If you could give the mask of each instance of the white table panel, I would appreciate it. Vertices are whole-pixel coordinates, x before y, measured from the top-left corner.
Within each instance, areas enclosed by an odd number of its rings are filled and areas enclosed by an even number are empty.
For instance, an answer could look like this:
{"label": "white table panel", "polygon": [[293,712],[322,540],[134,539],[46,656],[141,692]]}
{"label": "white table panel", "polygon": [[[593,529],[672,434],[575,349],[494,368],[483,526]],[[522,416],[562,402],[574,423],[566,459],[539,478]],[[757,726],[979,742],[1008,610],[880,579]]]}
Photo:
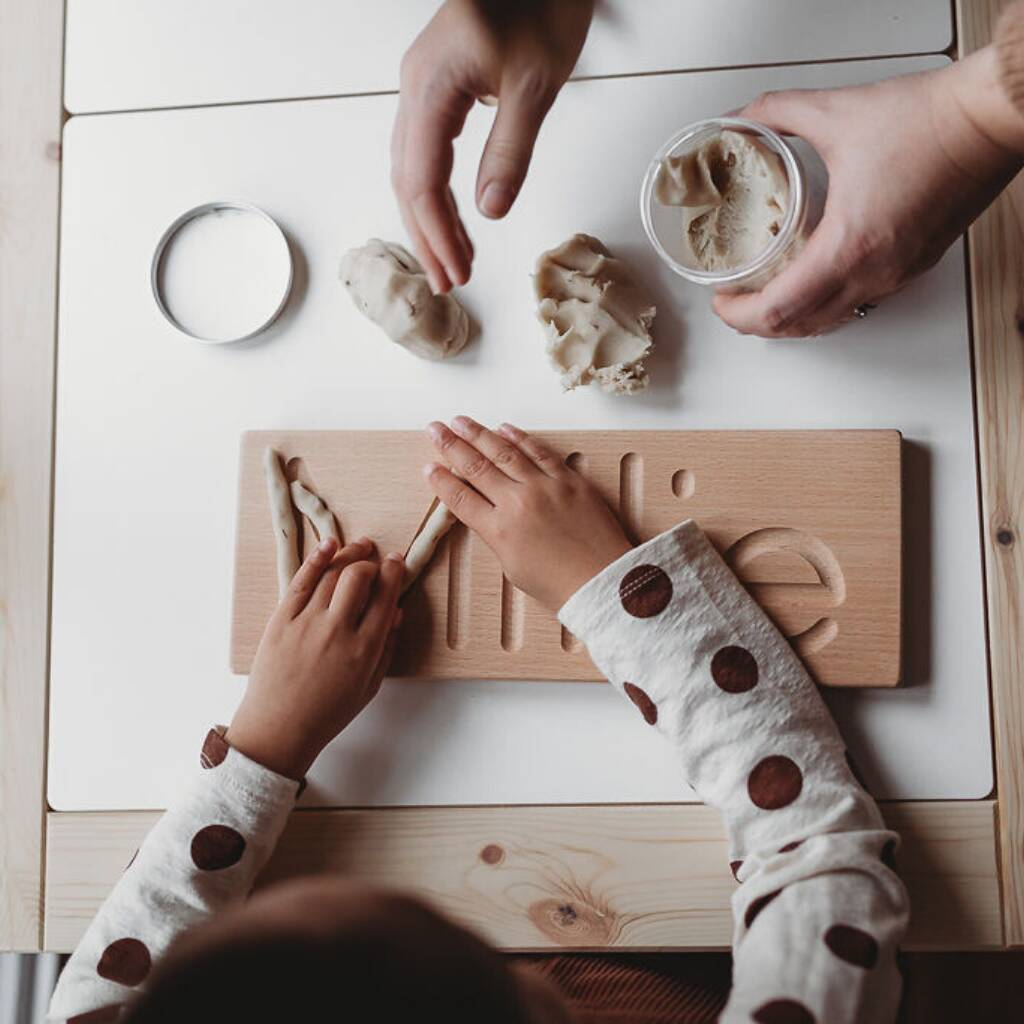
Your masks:
{"label": "white table panel", "polygon": [[[57,809],[162,807],[196,753],[208,722],[229,720],[243,687],[227,666],[239,434],[247,428],[412,428],[460,412],[535,428],[900,428],[908,440],[906,689],[829,694],[853,750],[879,795],[902,798],[979,798],[991,788],[991,768],[971,386],[962,248],[957,245],[932,272],[863,321],[815,342],[772,342],[735,336],[711,315],[708,294],[662,268],[642,235],[636,193],[649,156],[681,123],[738,104],[761,89],[858,81],[940,63],[924,58],[572,83],[557,104],[517,208],[504,223],[485,222],[464,202],[478,254],[474,278],[461,297],[483,325],[481,337],[451,364],[426,364],[385,340],[355,309],[336,277],[340,253],[369,236],[404,237],[388,186],[388,141],[394,96],[74,118],[65,132],[57,421],[49,797]],[[689,798],[664,745],[611,689],[600,684],[386,682],[381,697],[317,764],[306,801],[350,804],[668,801]],[[242,345],[213,347],[192,343],[164,323],[149,294],[149,257],[164,226],[187,207],[225,195],[248,199],[277,216],[301,255],[296,296],[267,336]],[[545,360],[528,277],[537,253],[579,229],[599,235],[649,280],[659,308],[651,393],[630,400],[583,391],[563,395]],[[456,191],[471,195],[476,153],[489,125],[484,110],[468,124],[455,169]],[[426,504],[422,480],[402,483]]]}
{"label": "white table panel", "polygon": [[[213,0],[67,0],[65,102],[72,113],[136,109],[375,92],[397,89],[400,57],[439,5],[431,0]],[[630,0],[601,1],[576,74],[586,76],[935,52],[945,50],[952,41],[952,4],[936,0]]]}

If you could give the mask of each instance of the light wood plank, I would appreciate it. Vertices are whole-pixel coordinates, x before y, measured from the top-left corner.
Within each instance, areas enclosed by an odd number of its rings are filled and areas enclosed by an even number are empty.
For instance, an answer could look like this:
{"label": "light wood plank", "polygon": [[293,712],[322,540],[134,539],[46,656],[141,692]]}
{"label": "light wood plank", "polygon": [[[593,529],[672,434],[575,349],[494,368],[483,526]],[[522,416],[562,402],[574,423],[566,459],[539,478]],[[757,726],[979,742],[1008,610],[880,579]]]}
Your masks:
{"label": "light wood plank", "polygon": [[[901,439],[895,430],[635,431],[578,430],[536,433],[594,483],[637,542],[654,537],[686,518],[694,518],[790,641],[818,683],[839,686],[894,686],[900,679],[901,552]],[[267,502],[263,454],[268,445],[282,454],[290,474],[314,489],[333,511],[345,536],[373,535],[382,550],[406,550],[426,510],[419,468],[435,454],[422,431],[318,431],[248,432],[242,437],[232,639],[232,670],[246,673],[277,600],[275,541]],[[419,677],[604,680],[583,647],[562,631],[553,614],[504,580],[499,562],[486,544],[457,525],[404,601],[403,639],[390,674]],[[305,528],[308,548],[314,531]]]}
{"label": "light wood plank", "polygon": [[0,916],[0,949],[34,950],[40,947],[41,908],[50,538],[51,465],[59,175],[62,115],[61,94],[64,4],[59,0],[0,0],[0,419]]}
{"label": "light wood plank", "polygon": [[[344,873],[370,882],[414,890],[446,912],[506,949],[707,949],[728,947],[731,935],[729,900],[735,886],[727,867],[726,844],[717,813],[700,805],[422,808],[296,811],[260,884],[316,872]],[[974,949],[999,947],[1002,936],[994,836],[994,804],[990,802],[898,803],[882,807],[887,820],[904,838],[898,861],[914,907],[908,946],[917,949]],[[54,951],[72,948],[157,816],[148,812],[75,813],[49,815],[46,947]]]}
{"label": "light wood plank", "polygon": [[[1024,602],[1021,595],[1024,576],[1024,547],[1021,516],[1024,505],[1024,245],[1024,175],[1019,177],[969,231],[969,247],[973,310],[973,337],[992,696],[1005,933],[1008,946],[1024,946]],[[965,54],[990,42],[1002,4],[997,0],[958,2],[960,47]]]}

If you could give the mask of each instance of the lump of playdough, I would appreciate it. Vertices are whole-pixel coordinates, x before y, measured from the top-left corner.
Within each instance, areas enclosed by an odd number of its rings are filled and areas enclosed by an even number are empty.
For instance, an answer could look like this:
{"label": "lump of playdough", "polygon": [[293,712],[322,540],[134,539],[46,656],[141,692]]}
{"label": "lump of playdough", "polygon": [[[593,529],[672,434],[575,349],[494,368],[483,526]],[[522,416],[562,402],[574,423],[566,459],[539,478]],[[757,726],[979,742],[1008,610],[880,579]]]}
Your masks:
{"label": "lump of playdough", "polygon": [[760,256],[779,232],[789,203],[789,186],[781,159],[755,137],[737,131],[723,130],[689,153],[665,159],[655,182],[655,197],[660,204],[684,207],[683,231],[691,251],[694,267],[706,271],[724,271],[745,265]]}
{"label": "lump of playdough", "polygon": [[656,310],[648,295],[634,281],[624,262],[614,257],[597,238],[578,233],[563,244],[540,255],[534,277],[539,317],[547,333],[547,353],[566,391],[593,382],[609,393],[630,394],[646,389],[649,380],[643,362],[652,349],[651,327]]}
{"label": "lump of playdough", "polygon": [[365,245],[348,251],[341,260],[340,277],[359,310],[382,329],[391,339],[421,358],[440,360],[454,355],[462,349],[469,337],[469,320],[466,312],[452,295],[433,295],[422,265],[400,245],[371,238]]}

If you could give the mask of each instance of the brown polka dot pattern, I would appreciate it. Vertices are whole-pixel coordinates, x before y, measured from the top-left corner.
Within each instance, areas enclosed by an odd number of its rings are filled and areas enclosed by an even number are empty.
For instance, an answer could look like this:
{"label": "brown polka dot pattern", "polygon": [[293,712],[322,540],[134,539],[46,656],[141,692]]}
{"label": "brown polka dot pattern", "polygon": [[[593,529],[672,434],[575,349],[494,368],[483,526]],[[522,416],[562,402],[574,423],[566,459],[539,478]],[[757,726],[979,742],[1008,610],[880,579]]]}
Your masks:
{"label": "brown polka dot pattern", "polygon": [[658,718],[658,710],[656,705],[644,690],[630,682],[625,682],[624,687],[624,692],[640,711],[645,721],[650,725],[655,725]]}
{"label": "brown polka dot pattern", "polygon": [[880,858],[883,864],[895,872],[897,869],[895,856],[896,854],[897,843],[895,839],[888,839],[884,845],[880,854]]}
{"label": "brown polka dot pattern", "polygon": [[803,844],[804,840],[796,840],[786,844],[780,848],[778,852],[781,854],[791,852],[797,849]]}
{"label": "brown polka dot pattern", "polygon": [[859,928],[838,923],[829,928],[824,935],[824,942],[833,954],[846,963],[866,969],[874,967],[878,960],[879,948],[877,941],[870,935]]}
{"label": "brown polka dot pattern", "polygon": [[203,744],[200,756],[200,763],[202,768],[209,769],[221,764],[225,759],[229,749],[229,745],[222,735],[215,729],[210,729]]}
{"label": "brown polka dot pattern", "polygon": [[619,597],[624,610],[630,615],[637,618],[649,618],[662,612],[671,600],[673,589],[669,576],[659,567],[648,564],[633,567],[622,579],[619,586]]}
{"label": "brown polka dot pattern", "polygon": [[759,678],[758,666],[755,658],[748,650],[739,646],[727,646],[717,651],[711,661],[711,675],[716,685],[726,693],[736,694],[749,691],[756,686]]}
{"label": "brown polka dot pattern", "polygon": [[191,844],[191,856],[194,863],[200,870],[209,871],[223,870],[236,864],[242,857],[245,847],[245,840],[236,830],[228,826],[215,824],[204,827],[194,835]]}
{"label": "brown polka dot pattern", "polygon": [[111,943],[104,950],[97,965],[97,973],[103,978],[127,986],[136,986],[146,978],[151,968],[151,955],[145,944],[136,938],[122,938]]}
{"label": "brown polka dot pattern", "polygon": [[729,867],[734,879],[739,882],[738,873],[743,864],[743,860],[730,861]]}
{"label": "brown polka dot pattern", "polygon": [[800,1002],[789,999],[776,999],[763,1004],[753,1013],[753,1020],[759,1024],[816,1024],[814,1015]]}
{"label": "brown polka dot pattern", "polygon": [[750,773],[747,785],[749,797],[756,806],[764,810],[775,810],[792,804],[801,794],[803,779],[800,769],[790,758],[780,755],[773,755],[761,760]]}
{"label": "brown polka dot pattern", "polygon": [[744,922],[748,930],[756,918],[765,908],[769,904],[780,895],[782,890],[780,889],[766,894],[755,899],[749,904],[744,915]]}
{"label": "brown polka dot pattern", "polygon": [[118,1019],[121,1011],[121,1005],[114,1004],[69,1017],[66,1024],[108,1024]]}

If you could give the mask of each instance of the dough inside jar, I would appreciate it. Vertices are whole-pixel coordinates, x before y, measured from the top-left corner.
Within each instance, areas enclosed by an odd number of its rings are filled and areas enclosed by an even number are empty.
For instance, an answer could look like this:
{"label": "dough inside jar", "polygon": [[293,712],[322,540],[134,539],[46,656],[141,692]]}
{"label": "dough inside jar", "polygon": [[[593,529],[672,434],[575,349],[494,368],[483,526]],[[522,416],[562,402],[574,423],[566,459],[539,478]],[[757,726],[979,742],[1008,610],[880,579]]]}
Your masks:
{"label": "dough inside jar", "polygon": [[632,394],[646,389],[649,378],[643,362],[653,348],[651,328],[657,310],[645,290],[636,284],[627,266],[594,237],[578,233],[559,246],[540,255],[533,278],[539,316],[547,336],[547,354],[565,390],[594,383],[607,393]]}
{"label": "dough inside jar", "polygon": [[723,130],[690,152],[664,160],[655,183],[655,198],[660,204],[683,208],[682,230],[695,268],[710,272],[728,271],[751,263],[768,248],[781,229],[789,203],[789,183],[780,157],[755,137],[738,131]]}

